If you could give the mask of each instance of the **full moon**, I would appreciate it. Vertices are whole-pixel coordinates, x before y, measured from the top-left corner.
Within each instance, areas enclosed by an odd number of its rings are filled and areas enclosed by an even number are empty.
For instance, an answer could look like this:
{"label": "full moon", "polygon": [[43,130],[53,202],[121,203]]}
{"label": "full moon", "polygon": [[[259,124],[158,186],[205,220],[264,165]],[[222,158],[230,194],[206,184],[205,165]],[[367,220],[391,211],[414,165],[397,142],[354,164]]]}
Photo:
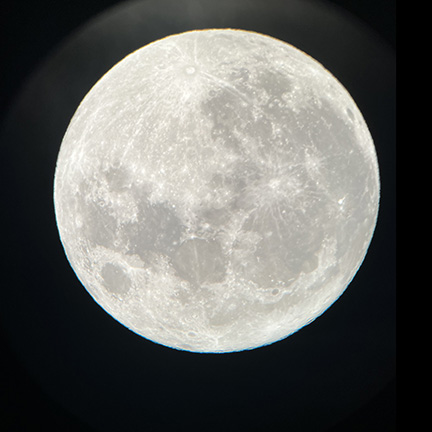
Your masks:
{"label": "full moon", "polygon": [[283,339],[314,320],[339,298],[361,265],[373,235],[379,206],[379,173],[374,145],[364,118],[348,92],[331,73],[313,58],[287,43],[259,33],[228,28],[184,32],[153,42],[130,54],[106,73],[86,95],[72,118],[61,145],[55,173],[54,200],[57,224],[66,256],[82,284],[101,307],[130,330],[154,342],[179,350],[221,353],[256,348]]}

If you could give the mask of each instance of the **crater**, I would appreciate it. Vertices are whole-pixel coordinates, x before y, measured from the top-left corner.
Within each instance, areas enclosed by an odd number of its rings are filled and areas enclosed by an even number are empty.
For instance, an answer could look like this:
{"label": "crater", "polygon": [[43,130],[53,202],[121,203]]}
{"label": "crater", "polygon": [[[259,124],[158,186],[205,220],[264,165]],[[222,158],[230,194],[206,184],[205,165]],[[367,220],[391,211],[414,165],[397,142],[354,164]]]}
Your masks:
{"label": "crater", "polygon": [[122,295],[122,296],[126,295],[129,290],[131,286],[131,281],[127,275],[122,268],[118,265],[112,263],[108,263],[103,266],[101,273],[103,279],[103,283],[106,289],[113,294]]}

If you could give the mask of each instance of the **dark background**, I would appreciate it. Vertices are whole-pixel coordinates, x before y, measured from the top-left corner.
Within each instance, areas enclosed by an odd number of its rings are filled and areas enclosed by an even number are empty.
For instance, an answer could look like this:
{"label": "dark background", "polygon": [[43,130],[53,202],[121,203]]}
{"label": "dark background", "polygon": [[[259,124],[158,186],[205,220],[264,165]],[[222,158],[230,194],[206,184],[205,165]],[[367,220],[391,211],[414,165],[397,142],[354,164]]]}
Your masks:
{"label": "dark background", "polygon": [[[0,413],[0,431],[162,431],[166,430],[309,431],[395,431],[395,411],[395,313],[396,305],[395,282],[395,1],[387,0],[284,1],[280,0],[184,1],[145,1],[135,8],[123,2],[105,0],[35,1],[2,1],[0,8],[0,119],[3,246],[2,250],[1,351],[3,360]],[[177,351],[144,340],[117,323],[90,298],[75,276],[64,255],[56,229],[52,203],[52,185],[56,156],[67,125],[82,97],[105,71],[134,49],[166,35],[195,28],[234,27],[258,31],[286,40],[321,61],[350,91],[364,115],[376,144],[381,176],[381,204],[377,228],[365,262],[343,296],[316,321],[283,341],[252,351],[221,355],[204,355]],[[112,4],[118,8],[118,13],[94,19]],[[89,20],[94,24],[79,29]]]}

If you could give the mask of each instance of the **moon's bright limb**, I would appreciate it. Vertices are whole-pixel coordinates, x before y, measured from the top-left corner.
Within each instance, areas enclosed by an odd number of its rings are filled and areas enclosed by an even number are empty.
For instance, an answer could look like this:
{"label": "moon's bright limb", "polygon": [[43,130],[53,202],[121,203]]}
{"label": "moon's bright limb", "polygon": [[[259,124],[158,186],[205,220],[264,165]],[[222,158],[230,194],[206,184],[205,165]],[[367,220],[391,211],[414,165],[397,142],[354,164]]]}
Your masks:
{"label": "moon's bright limb", "polygon": [[361,113],[344,87],[314,59],[286,43],[258,33],[227,29],[215,29],[182,33],[152,43],[124,58],[97,82],[79,106],[64,137],[57,162],[54,197],[58,227],[68,259],[85,288],[106,311],[131,330],[155,342],[178,349],[201,352],[227,352],[254,348],[282,339],[315,319],[341,295],[361,264],[373,234],[379,204],[379,180],[377,160],[373,142]]}

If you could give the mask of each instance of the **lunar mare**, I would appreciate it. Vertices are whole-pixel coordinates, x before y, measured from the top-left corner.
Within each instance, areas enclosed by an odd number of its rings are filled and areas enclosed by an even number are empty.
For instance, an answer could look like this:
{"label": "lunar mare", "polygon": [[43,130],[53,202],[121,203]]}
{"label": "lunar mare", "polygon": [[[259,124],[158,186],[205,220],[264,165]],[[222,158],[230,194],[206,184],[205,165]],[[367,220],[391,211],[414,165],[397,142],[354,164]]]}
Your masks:
{"label": "lunar mare", "polygon": [[374,231],[379,203],[379,175],[374,145],[364,119],[348,92],[321,64],[289,44],[262,34],[239,30],[215,29],[180,33],[152,43],[127,56],[100,79],[82,101],[68,127],[59,152],[55,176],[54,199],[58,227],[67,258],[83,285],[98,304],[122,324],[145,338],[173,348],[198,352],[227,352],[255,348],[282,339],[315,319],[341,295],[362,263]]}

